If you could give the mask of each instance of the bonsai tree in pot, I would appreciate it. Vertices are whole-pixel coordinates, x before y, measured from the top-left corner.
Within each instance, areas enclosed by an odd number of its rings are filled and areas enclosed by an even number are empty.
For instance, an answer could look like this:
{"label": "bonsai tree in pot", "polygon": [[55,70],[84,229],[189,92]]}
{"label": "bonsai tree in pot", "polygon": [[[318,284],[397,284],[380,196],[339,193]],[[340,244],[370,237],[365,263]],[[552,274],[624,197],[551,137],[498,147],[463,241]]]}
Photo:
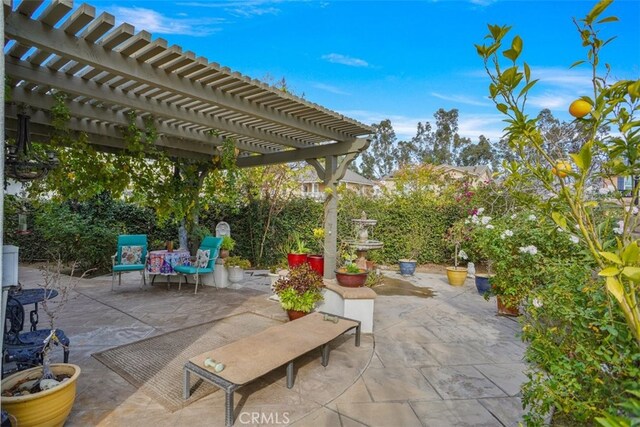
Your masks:
{"label": "bonsai tree in pot", "polygon": [[232,283],[236,283],[241,282],[244,278],[244,270],[250,268],[251,264],[249,260],[245,259],[238,256],[229,256],[225,261],[225,266],[227,267],[229,274],[228,278]]}
{"label": "bonsai tree in pot", "polygon": [[53,344],[62,345],[56,333],[55,324],[56,319],[69,299],[72,291],[77,284],[78,279],[73,277],[75,262],[72,266],[68,280],[63,281],[61,272],[63,268],[62,260],[58,259],[56,264],[52,267],[48,265],[42,269],[45,294],[49,294],[52,289],[58,291],[59,298],[55,301],[46,300],[42,301],[42,308],[49,317],[50,321],[51,332],[43,342],[42,358],[43,366],[27,369],[13,374],[3,379],[1,389],[2,396],[1,400],[2,408],[17,420],[17,425],[39,426],[44,425],[63,425],[69,414],[74,403],[76,392],[76,383],[81,371],[79,366],[66,363],[51,364],[50,352]]}
{"label": "bonsai tree in pot", "polygon": [[464,223],[460,222],[456,222],[448,231],[447,239],[453,247],[453,251],[454,267],[446,267],[448,281],[451,286],[463,286],[467,276],[468,268],[459,266],[459,260],[464,260],[468,258],[467,254],[461,248],[462,243],[465,241],[465,230]]}
{"label": "bonsai tree in pot", "polygon": [[323,279],[305,263],[293,268],[286,277],[284,276],[277,280],[273,291],[278,295],[283,309],[286,310],[290,320],[294,320],[307,314],[313,311],[316,303],[323,300],[323,296],[321,292],[323,286]]}

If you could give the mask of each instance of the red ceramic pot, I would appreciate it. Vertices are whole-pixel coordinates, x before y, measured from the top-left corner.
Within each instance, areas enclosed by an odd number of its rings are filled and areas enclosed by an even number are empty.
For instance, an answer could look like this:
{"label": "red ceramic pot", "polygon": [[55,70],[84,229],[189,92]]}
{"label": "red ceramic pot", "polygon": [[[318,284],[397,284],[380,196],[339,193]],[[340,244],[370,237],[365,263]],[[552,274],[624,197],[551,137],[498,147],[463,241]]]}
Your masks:
{"label": "red ceramic pot", "polygon": [[340,286],[347,287],[360,287],[364,286],[368,276],[368,272],[365,271],[360,273],[349,273],[339,270],[335,270],[336,278]]}
{"label": "red ceramic pot", "polygon": [[289,318],[290,321],[292,321],[300,318],[308,314],[307,312],[292,310],[287,310],[287,314]]}
{"label": "red ceramic pot", "polygon": [[322,278],[324,275],[324,257],[321,255],[309,255],[307,261],[310,266],[312,270],[319,274]]}
{"label": "red ceramic pot", "polygon": [[509,306],[507,306],[501,297],[502,296],[497,296],[497,306],[498,314],[500,315],[516,317],[520,315],[519,310],[517,306],[513,307]]}
{"label": "red ceramic pot", "polygon": [[307,262],[308,255],[306,254],[297,254],[289,253],[288,256],[288,265],[290,269],[294,268]]}

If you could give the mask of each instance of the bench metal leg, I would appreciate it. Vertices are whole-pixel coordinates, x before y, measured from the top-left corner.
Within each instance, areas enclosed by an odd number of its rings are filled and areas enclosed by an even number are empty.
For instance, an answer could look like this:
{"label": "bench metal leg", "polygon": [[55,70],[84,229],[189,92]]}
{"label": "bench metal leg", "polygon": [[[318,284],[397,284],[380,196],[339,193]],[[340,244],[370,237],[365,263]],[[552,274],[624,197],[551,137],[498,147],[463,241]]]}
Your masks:
{"label": "bench metal leg", "polygon": [[328,365],[329,359],[329,346],[328,344],[324,344],[321,349],[322,361],[322,366],[326,367]]}
{"label": "bench metal leg", "polygon": [[188,399],[190,395],[190,372],[189,370],[185,368],[184,371],[184,386],[183,395],[184,399]]}
{"label": "bench metal leg", "polygon": [[355,343],[356,347],[359,347],[360,345],[361,327],[361,323],[358,323],[358,325],[356,328],[356,334]]}
{"label": "bench metal leg", "polygon": [[234,405],[233,401],[234,401],[233,390],[225,390],[225,425],[228,427],[233,426],[234,422],[234,417],[233,413],[234,409]]}
{"label": "bench metal leg", "polygon": [[287,388],[291,389],[293,387],[295,379],[294,372],[294,366],[293,361],[292,361],[287,364],[286,372],[287,380]]}

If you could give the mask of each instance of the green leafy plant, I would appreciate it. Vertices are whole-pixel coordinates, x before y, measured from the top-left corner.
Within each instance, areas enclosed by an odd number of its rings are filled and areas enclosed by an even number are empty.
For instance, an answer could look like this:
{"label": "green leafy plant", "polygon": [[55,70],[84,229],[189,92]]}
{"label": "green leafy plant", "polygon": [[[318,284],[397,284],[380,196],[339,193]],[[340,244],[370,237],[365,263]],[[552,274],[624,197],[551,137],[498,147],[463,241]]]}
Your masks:
{"label": "green leafy plant", "polygon": [[225,259],[225,265],[228,267],[238,267],[242,269],[247,269],[251,267],[251,264],[249,260],[242,258],[239,256],[231,256]]}
{"label": "green leafy plant", "polygon": [[307,246],[305,241],[301,238],[300,234],[295,233],[291,239],[291,243],[289,247],[290,253],[297,254],[306,254],[310,253],[310,249]]}
{"label": "green leafy plant", "polygon": [[323,297],[321,292],[323,285],[323,279],[306,264],[303,264],[292,269],[287,276],[283,276],[275,283],[274,292],[280,297],[281,305],[285,310],[292,310],[306,312],[312,312],[316,302],[322,301]]}
{"label": "green leafy plant", "polygon": [[350,264],[346,264],[344,268],[345,268],[346,273],[354,274],[358,274],[363,272],[365,271],[360,268],[354,263],[348,263]]}
{"label": "green leafy plant", "polygon": [[[503,50],[510,27],[489,24],[488,44],[476,45],[477,52],[482,58],[490,80],[489,93],[499,111],[506,116],[505,134],[512,149],[518,154],[520,161],[511,163],[507,168],[515,179],[530,179],[554,197],[540,204],[557,225],[565,230],[576,230],[597,266],[604,287],[622,312],[636,343],[640,348],[640,304],[638,304],[640,283],[640,250],[631,232],[638,226],[638,217],[623,199],[621,194],[613,191],[608,202],[597,201],[588,189],[592,182],[610,182],[618,176],[637,176],[640,172],[640,119],[640,80],[619,80],[611,84],[607,79],[613,72],[607,64],[603,72],[599,52],[614,39],[600,39],[600,26],[619,20],[616,16],[600,17],[614,0],[602,0],[582,19],[574,21],[587,52],[587,59],[574,62],[573,67],[588,63],[592,76],[593,96],[584,95],[579,99],[592,108],[581,112],[571,111],[585,131],[585,141],[577,152],[570,154],[571,163],[557,159],[547,150],[542,133],[536,125],[537,119],[526,114],[528,95],[537,82],[526,62],[518,63],[523,50],[523,40],[515,35]],[[601,231],[606,224],[598,220],[599,211],[604,208],[619,220],[617,243],[609,249]],[[638,196],[640,185],[632,190],[632,200]],[[615,132],[605,133],[611,127]]]}
{"label": "green leafy plant", "polygon": [[229,236],[223,236],[222,241],[220,247],[220,249],[231,251],[235,248],[236,243],[234,239]]}

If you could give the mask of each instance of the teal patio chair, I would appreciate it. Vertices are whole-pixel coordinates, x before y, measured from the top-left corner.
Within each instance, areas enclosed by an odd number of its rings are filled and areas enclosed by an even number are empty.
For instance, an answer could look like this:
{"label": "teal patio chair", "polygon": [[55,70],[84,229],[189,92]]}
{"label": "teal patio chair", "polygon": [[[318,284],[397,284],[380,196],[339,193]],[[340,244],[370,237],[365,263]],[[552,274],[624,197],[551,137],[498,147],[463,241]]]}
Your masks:
{"label": "teal patio chair", "polygon": [[112,257],[112,290],[113,292],[116,273],[118,274],[118,284],[121,285],[121,272],[140,271],[143,277],[143,284],[146,285],[146,277],[145,273],[147,257],[147,235],[118,235],[117,252]]}
{"label": "teal patio chair", "polygon": [[215,266],[215,262],[218,257],[219,252],[222,241],[221,237],[206,236],[203,240],[198,251],[209,251],[209,255],[205,265],[203,258],[196,255],[194,265],[188,266],[178,266],[174,267],[174,271],[178,273],[179,285],[179,291],[181,288],[181,284],[182,276],[185,275],[185,282],[188,284],[187,275],[195,275],[195,293],[196,295],[199,282],[199,276],[203,274],[212,274]]}

